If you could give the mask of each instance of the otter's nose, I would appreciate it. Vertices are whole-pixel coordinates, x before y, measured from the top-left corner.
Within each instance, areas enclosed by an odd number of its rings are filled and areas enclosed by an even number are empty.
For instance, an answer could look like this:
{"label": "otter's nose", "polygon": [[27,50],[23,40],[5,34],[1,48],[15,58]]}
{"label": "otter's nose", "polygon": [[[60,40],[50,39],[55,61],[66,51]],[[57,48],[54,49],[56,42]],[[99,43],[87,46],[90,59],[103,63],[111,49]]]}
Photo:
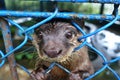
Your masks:
{"label": "otter's nose", "polygon": [[44,52],[48,57],[53,58],[57,57],[58,55],[62,53],[62,50],[54,50],[50,49],[52,50],[44,50]]}

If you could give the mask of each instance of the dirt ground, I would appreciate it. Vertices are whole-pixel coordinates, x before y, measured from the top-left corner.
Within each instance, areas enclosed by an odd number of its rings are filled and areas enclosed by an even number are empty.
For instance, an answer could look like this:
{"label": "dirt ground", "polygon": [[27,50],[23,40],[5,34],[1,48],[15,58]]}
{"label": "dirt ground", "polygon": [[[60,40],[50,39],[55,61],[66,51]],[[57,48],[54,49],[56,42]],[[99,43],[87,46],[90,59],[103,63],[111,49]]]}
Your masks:
{"label": "dirt ground", "polygon": [[[9,65],[7,64],[6,64],[1,68],[0,69],[0,80],[13,80],[10,74],[11,74],[9,69]],[[18,73],[19,77],[19,80],[31,80],[28,74],[19,68],[17,68]]]}

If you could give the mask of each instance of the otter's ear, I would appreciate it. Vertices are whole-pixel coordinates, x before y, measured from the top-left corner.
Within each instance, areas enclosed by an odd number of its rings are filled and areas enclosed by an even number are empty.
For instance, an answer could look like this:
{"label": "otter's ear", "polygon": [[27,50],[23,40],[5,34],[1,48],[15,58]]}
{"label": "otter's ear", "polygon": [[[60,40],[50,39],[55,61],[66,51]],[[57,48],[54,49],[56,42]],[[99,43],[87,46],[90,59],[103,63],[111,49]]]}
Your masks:
{"label": "otter's ear", "polygon": [[73,21],[77,24],[82,28],[84,28],[85,25],[84,20],[85,19],[81,19],[78,17],[74,17],[76,16],[72,17],[72,21]]}

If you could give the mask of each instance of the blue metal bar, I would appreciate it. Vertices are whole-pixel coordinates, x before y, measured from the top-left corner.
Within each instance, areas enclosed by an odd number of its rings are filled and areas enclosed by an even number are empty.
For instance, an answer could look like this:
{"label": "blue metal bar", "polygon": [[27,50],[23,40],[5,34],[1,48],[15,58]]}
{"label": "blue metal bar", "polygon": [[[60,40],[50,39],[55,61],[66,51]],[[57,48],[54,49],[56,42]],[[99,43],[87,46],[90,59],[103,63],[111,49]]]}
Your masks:
{"label": "blue metal bar", "polygon": [[89,2],[90,4],[90,2],[95,3],[107,3],[116,4],[120,4],[120,0],[38,0],[41,1],[51,1],[64,2],[81,2],[81,3],[85,2]]}
{"label": "blue metal bar", "polygon": [[17,65],[17,66],[24,70],[26,73],[30,75],[30,71],[29,73],[28,69],[25,68],[25,67],[18,64]]}
{"label": "blue metal bar", "polygon": [[[67,13],[63,12],[60,12],[56,14],[55,17],[56,18],[64,18],[69,19],[73,17],[73,16],[77,16],[78,18],[83,19],[98,20],[112,20],[116,17],[115,16],[111,15],[106,15],[92,14],[87,15],[87,14],[73,13],[69,13],[65,12]],[[7,16],[22,17],[41,17],[46,18],[53,15],[55,13],[53,12],[27,12],[13,11],[4,10],[0,10],[0,16]],[[120,14],[118,17],[118,20],[120,20]]]}
{"label": "blue metal bar", "polygon": [[[98,50],[89,44],[85,44],[92,49],[96,52],[97,52],[97,54],[101,56],[101,58],[105,61],[103,62],[108,62],[105,56]],[[106,64],[105,63],[105,65],[106,65]]]}
{"label": "blue metal bar", "polygon": [[84,80],[91,80],[91,79],[99,74],[107,68],[107,65],[104,66],[96,72],[95,73],[91,75],[87,78]]}
{"label": "blue metal bar", "polygon": [[45,74],[48,73],[52,70],[56,63],[54,62],[52,63],[51,63],[49,67],[47,67],[49,68],[45,70]]}
{"label": "blue metal bar", "polygon": [[94,35],[99,32],[103,30],[104,30],[109,27],[113,24],[116,22],[114,21],[117,21],[119,16],[118,13],[119,12],[116,12],[116,16],[115,19],[114,19],[110,22],[97,30],[91,33],[86,35],[79,38],[78,40],[84,39],[90,36]]}
{"label": "blue metal bar", "polygon": [[[99,74],[104,70],[107,68],[108,64],[105,64],[104,66],[92,75],[85,79],[85,80],[89,80]],[[92,49],[96,52],[97,52],[97,54],[105,61],[103,62],[108,62],[104,55],[99,51],[95,48],[89,44],[87,43],[86,45]]]}
{"label": "blue metal bar", "polygon": [[111,67],[107,66],[107,67],[114,75],[117,79],[118,80],[120,80],[120,77],[117,72],[112,69]]}
{"label": "blue metal bar", "polygon": [[50,20],[54,17],[55,17],[55,16],[58,12],[58,8],[56,8],[55,12],[50,16],[47,18],[36,24],[32,26],[26,30],[25,29],[24,33],[34,29],[35,28],[41,25]]}
{"label": "blue metal bar", "polygon": [[69,74],[71,73],[69,70],[60,65],[61,64],[56,63],[57,66]]}
{"label": "blue metal bar", "polygon": [[[3,59],[2,61],[1,59],[0,68],[4,65],[5,61],[5,59]],[[5,56],[4,55],[4,54],[1,50],[0,53],[1,57]]]}
{"label": "blue metal bar", "polygon": [[[80,26],[74,22],[72,22],[72,23],[76,29],[82,33],[84,37],[86,34]],[[87,42],[85,38],[84,40],[85,41],[73,50],[76,51],[80,49],[81,48],[86,45]],[[78,41],[79,41],[79,40],[78,39]]]}
{"label": "blue metal bar", "polygon": [[[28,36],[26,32],[25,34],[25,38],[23,42],[18,46],[12,50],[10,51],[1,58],[0,59],[3,59],[7,57],[13,53],[15,51],[19,49],[24,45],[25,45],[28,39]],[[9,19],[7,19],[10,23],[14,25],[22,31],[24,32],[24,29],[16,23]]]}
{"label": "blue metal bar", "polygon": [[116,57],[118,58],[113,59],[108,62],[109,64],[111,63],[118,62],[116,61],[120,60],[120,57]]}
{"label": "blue metal bar", "polygon": [[[84,3],[82,2],[86,3],[84,2],[95,3],[107,3],[116,4],[120,4],[120,1],[118,0],[37,0],[40,1],[51,1],[64,2],[77,2]],[[29,1],[30,0],[28,0],[28,1]]]}
{"label": "blue metal bar", "polygon": [[[2,31],[4,43],[5,45],[6,53],[8,53],[13,50],[13,46],[11,37],[11,33],[10,28],[7,21],[3,18],[0,18],[1,27],[0,25],[0,27]],[[13,80],[18,80],[19,79],[18,76],[16,68],[16,62],[14,58],[14,54],[13,54],[9,56],[7,56],[7,58],[9,63],[11,74]],[[2,56],[3,59],[0,60],[4,60],[4,58],[3,58],[5,55]],[[1,54],[3,54],[2,52]],[[12,53],[13,53],[13,52],[12,51]]]}
{"label": "blue metal bar", "polygon": [[54,62],[52,63],[51,63],[49,67],[45,72],[45,74],[50,72],[53,68],[55,66],[57,66],[69,74],[72,73],[70,71],[59,64]]}
{"label": "blue metal bar", "polygon": [[[72,23],[76,29],[82,33],[83,35],[87,35],[86,34],[81,27],[81,26],[80,26],[74,22],[72,22]],[[82,27],[83,27],[84,26],[82,26]]]}

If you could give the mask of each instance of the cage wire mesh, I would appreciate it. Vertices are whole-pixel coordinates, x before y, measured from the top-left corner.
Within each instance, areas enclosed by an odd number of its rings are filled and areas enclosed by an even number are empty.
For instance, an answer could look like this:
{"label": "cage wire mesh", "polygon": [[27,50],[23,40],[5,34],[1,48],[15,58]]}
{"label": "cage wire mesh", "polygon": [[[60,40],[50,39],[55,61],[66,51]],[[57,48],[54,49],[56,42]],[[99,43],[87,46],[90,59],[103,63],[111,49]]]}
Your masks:
{"label": "cage wire mesh", "polygon": [[[110,67],[110,64],[114,63],[120,60],[120,57],[117,57],[111,60],[107,60],[107,59],[102,52],[97,49],[90,44],[88,43],[86,39],[110,27],[115,23],[115,22],[120,20],[120,18],[119,13],[118,15],[120,1],[118,0],[102,0],[94,1],[90,0],[92,1],[80,0],[66,0],[66,2],[75,2],[72,4],[79,2],[87,2],[104,3],[104,4],[109,3],[114,4],[113,14],[108,15],[94,14],[87,14],[71,13],[67,12],[63,13],[64,12],[59,12],[59,9],[57,8],[55,8],[54,12],[33,12],[21,11],[5,10],[0,10],[0,15],[2,18],[3,16],[5,20],[16,27],[19,31],[20,30],[23,35],[24,33],[24,38],[22,42],[17,47],[13,48],[12,49],[10,44],[9,43],[10,48],[8,52],[6,53],[1,50],[0,51],[1,58],[0,67],[1,67],[5,64],[6,60],[6,58],[25,45],[29,39],[32,40],[32,39],[30,35],[32,35],[29,33],[33,33],[33,30],[39,26],[54,18],[62,18],[69,19],[72,17],[69,15],[77,15],[80,19],[85,18],[83,19],[91,20],[108,21],[110,22],[101,27],[96,30],[95,31],[88,34],[85,33],[83,29],[82,29],[74,22],[71,23],[74,25],[81,33],[82,31],[83,36],[77,39],[80,40],[84,39],[84,42],[76,48],[74,49],[77,50],[78,50],[84,46],[88,46],[90,48],[94,51],[95,51],[97,55],[98,55],[102,58],[104,62],[103,63],[103,67],[102,67],[93,74],[84,80],[89,80],[96,76],[102,72],[106,69],[113,73],[114,77],[118,80],[120,80],[120,76],[119,75],[115,70]],[[20,25],[8,17],[30,17],[37,18],[41,17],[45,18],[45,19],[25,29]],[[54,62],[53,62],[46,71],[47,74],[54,66],[58,66],[59,67],[65,71],[69,74],[71,72],[59,64]],[[1,26],[2,26],[2,22],[0,25],[3,36],[6,40],[7,39],[6,36],[4,36],[6,33],[7,32],[2,30],[4,30]],[[27,73],[30,75],[30,73],[26,68],[21,65],[17,65],[20,67]],[[57,1],[64,2],[64,0],[55,0]],[[39,11],[46,11],[44,10],[40,10],[38,7]],[[27,2],[26,1],[25,6],[27,6]],[[34,2],[30,4],[34,4],[36,2]],[[15,10],[19,8],[17,6]],[[35,8],[37,10],[36,6]],[[9,27],[8,24],[7,26]],[[35,6],[37,5],[33,5]]]}

